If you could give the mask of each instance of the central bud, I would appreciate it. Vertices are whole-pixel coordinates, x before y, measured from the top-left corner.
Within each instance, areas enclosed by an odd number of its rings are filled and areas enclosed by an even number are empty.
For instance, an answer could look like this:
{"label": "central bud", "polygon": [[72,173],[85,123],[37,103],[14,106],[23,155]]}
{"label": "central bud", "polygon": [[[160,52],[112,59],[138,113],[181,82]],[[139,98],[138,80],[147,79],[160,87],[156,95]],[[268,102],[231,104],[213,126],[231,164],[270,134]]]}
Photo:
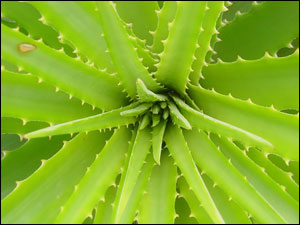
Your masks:
{"label": "central bud", "polygon": [[142,117],[140,125],[140,129],[144,129],[149,123],[153,127],[157,126],[162,120],[167,120],[169,116],[169,111],[167,102],[155,102],[147,112],[140,116],[142,116]]}
{"label": "central bud", "polygon": [[151,131],[152,135],[152,147],[154,160],[159,164],[160,162],[160,157],[163,141],[164,131],[169,120],[178,126],[187,129],[191,129],[191,126],[188,121],[181,113],[177,107],[186,107],[184,101],[179,98],[176,94],[172,92],[156,93],[148,89],[142,80],[138,79],[136,83],[137,93],[137,101],[129,106],[125,111],[120,112],[121,116],[132,117],[137,117],[137,121],[139,121],[138,128],[139,132],[147,132]]}
{"label": "central bud", "polygon": [[183,128],[187,129],[191,129],[189,122],[185,118],[180,112],[176,105],[176,102],[181,101],[177,96],[172,93],[163,94],[159,93],[159,94],[153,92],[146,87],[142,80],[138,79],[136,84],[137,86],[137,99],[138,101],[134,104],[132,108],[122,112],[121,115],[126,116],[138,116],[140,122],[139,129],[143,129],[150,124],[153,128],[162,123],[167,123],[169,116],[173,123]]}

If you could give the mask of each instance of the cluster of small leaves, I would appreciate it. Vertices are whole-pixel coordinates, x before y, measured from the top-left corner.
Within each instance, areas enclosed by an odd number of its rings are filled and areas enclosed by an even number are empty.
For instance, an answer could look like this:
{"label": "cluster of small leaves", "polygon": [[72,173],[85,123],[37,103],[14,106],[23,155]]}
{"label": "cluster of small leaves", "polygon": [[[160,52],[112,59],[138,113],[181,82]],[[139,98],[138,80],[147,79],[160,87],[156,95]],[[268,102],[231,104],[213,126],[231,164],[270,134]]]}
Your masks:
{"label": "cluster of small leaves", "polygon": [[91,223],[100,224],[115,223],[180,224],[201,223],[205,224],[238,223],[299,223],[299,9],[299,1],[267,1],[263,2],[241,1],[226,2],[220,1],[115,1],[31,1],[27,2],[1,1],[1,223]]}

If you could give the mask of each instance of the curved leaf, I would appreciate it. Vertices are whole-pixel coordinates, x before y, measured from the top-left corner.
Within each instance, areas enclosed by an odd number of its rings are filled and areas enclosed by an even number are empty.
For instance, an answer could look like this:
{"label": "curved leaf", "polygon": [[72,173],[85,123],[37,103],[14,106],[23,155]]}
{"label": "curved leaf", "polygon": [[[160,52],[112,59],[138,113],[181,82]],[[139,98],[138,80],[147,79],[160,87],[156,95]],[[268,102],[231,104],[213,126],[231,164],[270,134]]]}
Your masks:
{"label": "curved leaf", "polygon": [[154,163],[153,159],[151,155],[148,155],[148,156],[145,163],[142,168],[135,185],[133,190],[131,194],[125,209],[120,219],[120,223],[124,224],[128,224],[133,222],[135,217],[138,210],[138,207],[142,198],[144,194],[144,190],[146,189],[151,173]]}
{"label": "curved leaf", "polygon": [[133,146],[128,165],[127,171],[126,171],[123,185],[121,187],[120,195],[118,203],[115,207],[112,219],[112,223],[119,223],[125,210],[131,195],[134,189],[134,186],[138,178],[140,171],[149,152],[151,144],[151,137],[150,128],[146,126],[146,128],[142,130],[138,130]]}
{"label": "curved leaf", "polygon": [[169,102],[168,106],[173,123],[183,128],[187,129],[191,129],[191,126],[189,122],[180,112],[177,107],[173,102]]}
{"label": "curved leaf", "polygon": [[283,223],[285,222],[270,206],[256,191],[232,165],[221,152],[219,152],[217,148],[204,132],[200,132],[195,130],[190,131],[184,131],[184,136],[191,151],[197,165],[215,181],[228,195],[234,199],[245,209],[259,221],[262,223]]}
{"label": "curved leaf", "polygon": [[161,118],[160,115],[154,114],[152,114],[152,126],[150,127],[154,127],[153,128],[159,124]]}
{"label": "curved leaf", "polygon": [[250,148],[248,152],[247,153],[248,157],[261,167],[264,168],[261,170],[264,170],[268,175],[270,177],[280,185],[282,189],[288,193],[297,201],[299,200],[299,185],[294,182],[291,177],[291,174],[285,172],[276,166],[263,154],[258,150],[254,148]]}
{"label": "curved leaf", "polygon": [[153,38],[149,32],[155,29],[157,25],[157,17],[156,12],[159,8],[157,1],[116,1],[116,9],[121,19],[128,23],[132,23],[132,28],[135,35],[141,39],[146,40],[146,45],[151,45],[153,41]]}
{"label": "curved leaf", "polygon": [[165,134],[164,139],[169,150],[177,165],[180,169],[183,175],[199,200],[199,201],[203,203],[204,208],[210,216],[215,223],[225,223],[214,203],[202,179],[193,159],[189,149],[186,143],[183,135],[181,129],[169,123],[166,129],[166,133]]}
{"label": "curved leaf", "polygon": [[152,145],[153,157],[157,164],[160,164],[160,160],[162,148],[163,138],[165,129],[167,122],[166,120],[162,120],[164,121],[160,121],[160,123],[152,129]]}
{"label": "curved leaf", "polygon": [[191,190],[190,190],[189,186],[184,177],[180,177],[178,180],[177,185],[178,186],[180,191],[180,195],[186,200],[191,210],[190,217],[195,217],[199,223],[204,224],[213,224],[213,221],[204,209],[201,203],[197,198],[197,197],[193,191]]}
{"label": "curved leaf", "polygon": [[223,122],[213,118],[193,109],[186,104],[180,99],[174,96],[173,98],[183,113],[183,114],[191,124],[194,128],[203,129],[210,132],[215,132],[225,136],[235,138],[249,145],[252,145],[260,147],[269,151],[273,151],[273,145],[269,142],[258,136],[239,128]]}
{"label": "curved leaf", "polygon": [[139,129],[143,129],[149,125],[151,121],[151,116],[150,112],[149,112],[145,114],[141,120],[139,125]]}
{"label": "curved leaf", "polygon": [[130,130],[123,127],[115,131],[100,153],[96,158],[83,177],[68,200],[63,206],[62,210],[55,221],[57,223],[81,223],[90,212],[99,200],[104,197],[106,191],[110,185],[114,184],[116,176],[117,176],[124,161],[126,153],[128,149],[128,141],[130,138]]}
{"label": "curved leaf", "polygon": [[183,197],[178,197],[176,200],[175,204],[176,212],[177,215],[175,220],[174,224],[199,224],[199,223],[190,213],[190,209],[186,201]]}
{"label": "curved leaf", "polygon": [[[135,184],[132,192],[131,193],[125,208],[118,222],[122,224],[127,224],[132,223],[136,215],[138,208],[139,203],[142,197],[153,167],[154,162],[151,155],[149,155],[146,160],[143,166]],[[123,166],[121,178],[116,196],[113,205],[113,210],[109,222],[114,221],[116,217],[117,209],[120,202],[120,199],[124,185],[128,168],[129,163],[131,156],[132,150],[135,143],[136,135],[136,130],[134,130],[130,143],[125,162]]]}
{"label": "curved leaf", "polygon": [[239,205],[236,201],[232,201],[228,195],[217,185],[215,186],[216,182],[215,184],[206,174],[203,174],[203,179],[215,203],[224,219],[227,225],[228,224],[252,224],[251,217],[248,212]]}
{"label": "curved leaf", "polygon": [[1,17],[7,17],[17,22],[21,26],[25,28],[34,39],[42,38],[44,43],[56,49],[62,48],[62,43],[60,43],[58,39],[59,33],[52,28],[44,24],[39,20],[41,16],[38,10],[31,5],[26,2],[12,1],[1,1]]}
{"label": "curved leaf", "polygon": [[97,115],[92,116],[72,121],[52,126],[39,130],[34,131],[25,135],[26,138],[33,138],[63,134],[72,134],[78,132],[86,132],[96,130],[106,129],[106,128],[110,129],[113,127],[119,127],[123,125],[128,125],[132,123],[135,123],[136,119],[135,117],[129,117],[121,116],[120,113],[128,109],[135,107],[138,103],[133,103],[133,104],[123,108],[114,110]]}
{"label": "curved leaf", "polygon": [[110,133],[100,134],[97,130],[96,132],[92,132],[87,135],[83,133],[79,135],[63,146],[61,150],[50,159],[47,161],[42,161],[42,165],[35,173],[25,180],[17,183],[17,188],[2,201],[1,202],[1,215],[2,223],[53,223],[60,211],[60,207],[66,202],[72,193],[75,185],[79,182],[84,175],[87,167],[94,161],[96,155],[104,145],[106,139],[110,137]]}
{"label": "curved leaf", "polygon": [[9,134],[1,133],[1,151],[11,151],[15,150],[19,148],[27,142],[27,140],[24,140],[20,138],[18,134]]}
{"label": "curved leaf", "polygon": [[92,107],[86,104],[84,106],[79,100],[74,98],[70,99],[68,95],[62,92],[55,92],[55,88],[45,83],[39,83],[38,78],[31,75],[24,75],[1,70],[1,117],[16,117],[27,121],[32,120],[43,121],[53,123],[60,123],[81,118],[99,113],[99,110],[93,111]]}
{"label": "curved leaf", "polygon": [[157,91],[161,89],[155,81],[150,75],[147,70],[143,65],[138,56],[136,52],[128,34],[116,12],[115,12],[111,2],[101,1],[96,3],[97,4],[101,22],[108,48],[118,76],[123,84],[125,89],[131,98],[136,98],[136,81],[139,77],[146,84],[149,89],[153,91]]}
{"label": "curved leaf", "polygon": [[[62,41],[70,42],[75,48],[75,52],[82,54],[87,57],[90,63],[95,63],[96,66],[102,69],[106,68],[110,72],[114,72],[113,65],[109,54],[104,51],[108,48],[103,37],[101,37],[102,31],[101,25],[98,21],[96,11],[95,13],[96,4],[91,1],[73,1],[69,2],[63,1],[30,1],[31,4],[38,9],[42,16],[40,20],[54,27],[60,34]],[[63,19],[64,23],[60,23]]]}
{"label": "curved leaf", "polygon": [[160,53],[163,51],[164,47],[162,41],[166,40],[168,36],[169,32],[169,30],[168,23],[173,21],[176,13],[177,7],[177,2],[175,1],[165,1],[162,8],[161,9],[157,11],[158,17],[158,23],[156,28],[154,32],[153,33],[153,43],[151,47],[151,51],[154,53]]}
{"label": "curved leaf", "polygon": [[[66,136],[57,136],[50,140],[47,138],[31,140],[26,143],[18,148],[11,152],[6,152],[4,157],[1,161],[1,199],[7,196],[17,185],[16,181],[21,181],[28,177],[36,170],[40,167],[42,163],[41,160],[46,160],[53,156],[62,146],[64,141],[70,138]],[[3,140],[1,134],[1,145]]]}
{"label": "curved leaf", "polygon": [[[76,97],[94,106],[107,110],[113,109],[124,105],[127,101],[124,94],[118,86],[116,78],[89,65],[83,63],[82,61],[71,58],[64,53],[51,48],[42,43],[41,43],[30,38],[21,33],[1,24],[1,32],[4,32],[1,36],[1,56],[11,62],[15,62],[27,71],[39,77],[40,82],[44,80],[52,84],[56,87],[65,91],[72,96]],[[36,47],[31,51],[25,53],[17,49],[24,43]]]}
{"label": "curved leaf", "polygon": [[136,82],[137,86],[137,90],[138,98],[144,102],[151,102],[162,101],[166,101],[168,98],[166,96],[161,94],[157,94],[149,90],[143,82],[143,81],[139,79],[138,78]]}
{"label": "curved leaf", "polygon": [[255,2],[253,1],[225,1],[225,5],[227,9],[223,14],[222,19],[226,22],[233,20],[237,14],[242,13],[248,12],[251,8],[254,3],[255,5]]}
{"label": "curved leaf", "polygon": [[193,70],[189,75],[190,80],[194,84],[198,84],[199,79],[201,76],[201,71],[204,64],[205,66],[205,58],[208,51],[212,49],[210,43],[213,36],[213,35],[217,33],[216,27],[217,21],[224,7],[224,2],[222,1],[208,1],[207,4],[208,9],[206,9],[203,19],[201,32],[200,33],[198,39],[198,46],[196,50],[194,56],[196,57],[191,66]]}
{"label": "curved leaf", "polygon": [[190,95],[198,106],[203,109],[204,113],[215,118],[228,123],[252,133],[270,142],[274,147],[273,153],[278,153],[285,159],[287,159],[299,161],[299,116],[291,115],[279,112],[271,108],[264,107],[253,104],[251,101],[244,101],[237,99],[235,99],[231,96],[222,95],[215,92],[206,90],[200,87],[193,86],[191,85],[188,91]]}
{"label": "curved leaf", "polygon": [[279,48],[287,46],[288,43],[299,35],[299,2],[293,1],[283,1],[279,2],[271,1],[266,1],[259,4],[255,4],[248,13],[237,15],[235,19],[227,24],[219,30],[220,32],[219,37],[222,41],[215,43],[215,49],[218,57],[225,61],[235,61],[238,55],[245,59],[257,59],[262,57],[266,51],[273,55],[276,53]]}
{"label": "curved leaf", "polygon": [[271,206],[286,222],[290,224],[297,223],[299,219],[299,204],[291,197],[287,193],[283,191],[281,187],[275,182],[265,173],[261,169],[258,165],[253,162],[249,157],[248,159],[246,152],[243,152],[231,142],[225,138],[218,138],[216,135],[212,136],[211,134],[211,139],[219,146],[221,151],[225,154],[227,158],[230,158],[233,165],[245,176],[246,176],[250,183]]}
{"label": "curved leaf", "polygon": [[266,55],[262,58],[257,60],[243,60],[239,59],[232,63],[224,63],[220,61],[215,64],[210,64],[206,67],[204,67],[202,73],[206,79],[200,79],[200,83],[204,88],[209,89],[213,88],[218,92],[224,94],[231,94],[240,99],[252,99],[257,105],[269,106],[273,105],[279,109],[284,109],[288,108],[299,109],[299,50],[290,56],[277,58]]}
{"label": "curved leaf", "polygon": [[142,103],[140,104],[135,107],[129,107],[129,109],[124,110],[121,112],[120,113],[121,116],[127,117],[138,116],[138,115],[146,112],[152,105],[151,103]]}
{"label": "curved leaf", "polygon": [[49,123],[37,121],[23,121],[20,119],[15,118],[11,117],[1,117],[1,133],[10,134],[17,134],[21,136],[22,138],[22,135],[32,131],[44,128],[49,126]]}
{"label": "curved leaf", "polygon": [[94,221],[94,224],[109,224],[113,206],[112,205],[114,199],[116,194],[117,188],[114,186],[112,186],[106,191],[104,201],[100,201],[98,202],[97,211]]}
{"label": "curved leaf", "polygon": [[174,223],[175,215],[175,205],[176,191],[177,169],[175,165],[174,167],[173,161],[165,150],[162,154],[161,162],[162,161],[161,165],[154,166],[151,175],[146,192],[139,208],[138,222],[142,224],[170,224]]}
{"label": "curved leaf", "polygon": [[206,1],[194,1],[178,2],[178,6],[175,18],[170,29],[169,35],[166,41],[163,51],[160,56],[161,60],[157,67],[157,71],[155,75],[158,80],[165,85],[175,90],[181,94],[185,93],[185,87],[188,81],[188,77],[194,54],[202,21],[206,6]]}

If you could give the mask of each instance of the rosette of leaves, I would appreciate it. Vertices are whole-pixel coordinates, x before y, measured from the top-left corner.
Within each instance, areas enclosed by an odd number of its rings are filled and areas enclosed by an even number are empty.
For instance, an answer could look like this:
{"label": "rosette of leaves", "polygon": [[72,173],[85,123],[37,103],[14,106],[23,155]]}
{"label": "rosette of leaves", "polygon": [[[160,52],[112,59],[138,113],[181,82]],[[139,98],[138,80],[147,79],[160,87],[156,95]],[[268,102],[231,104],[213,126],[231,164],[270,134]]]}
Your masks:
{"label": "rosette of leaves", "polygon": [[[298,49],[299,21],[299,1],[235,2],[209,1],[179,2],[172,1],[160,2],[91,2],[38,1],[26,2],[1,1],[1,131],[3,139],[1,166],[1,223],[208,223],[299,223],[299,113],[299,53]],[[16,140],[18,134],[23,141]]]}

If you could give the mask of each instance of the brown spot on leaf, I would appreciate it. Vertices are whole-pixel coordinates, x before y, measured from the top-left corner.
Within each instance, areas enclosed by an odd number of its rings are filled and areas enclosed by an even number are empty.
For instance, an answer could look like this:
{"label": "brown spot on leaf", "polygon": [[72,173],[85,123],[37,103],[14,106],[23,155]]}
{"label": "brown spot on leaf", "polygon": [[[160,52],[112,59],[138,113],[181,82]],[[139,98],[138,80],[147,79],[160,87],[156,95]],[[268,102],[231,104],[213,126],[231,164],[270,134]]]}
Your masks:
{"label": "brown spot on leaf", "polygon": [[19,52],[24,53],[30,52],[36,49],[36,46],[30,43],[20,43],[18,46],[18,48]]}

